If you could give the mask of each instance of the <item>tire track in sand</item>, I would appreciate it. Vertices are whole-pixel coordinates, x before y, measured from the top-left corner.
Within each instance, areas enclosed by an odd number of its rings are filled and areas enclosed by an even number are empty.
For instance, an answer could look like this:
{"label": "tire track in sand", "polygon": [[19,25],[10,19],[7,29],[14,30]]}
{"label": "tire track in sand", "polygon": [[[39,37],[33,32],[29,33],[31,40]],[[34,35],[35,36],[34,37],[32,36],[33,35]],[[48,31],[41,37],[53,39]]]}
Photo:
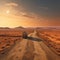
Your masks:
{"label": "tire track in sand", "polygon": [[29,40],[27,44],[26,51],[24,55],[22,60],[34,60],[34,46],[33,41]]}
{"label": "tire track in sand", "polygon": [[39,43],[40,42],[34,41],[34,43],[35,53],[34,51],[35,55],[34,60],[47,60],[47,57],[45,52],[41,47]]}
{"label": "tire track in sand", "polygon": [[24,39],[19,43],[9,52],[6,60],[22,60],[24,54],[26,50],[27,42],[29,42],[25,39]]}

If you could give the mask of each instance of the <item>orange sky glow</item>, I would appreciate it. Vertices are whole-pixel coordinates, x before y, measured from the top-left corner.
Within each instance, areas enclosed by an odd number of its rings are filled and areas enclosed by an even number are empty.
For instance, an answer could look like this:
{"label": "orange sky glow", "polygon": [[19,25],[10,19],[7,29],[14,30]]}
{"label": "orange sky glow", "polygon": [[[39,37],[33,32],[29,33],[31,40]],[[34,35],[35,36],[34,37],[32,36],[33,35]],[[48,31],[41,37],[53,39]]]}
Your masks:
{"label": "orange sky glow", "polygon": [[[56,20],[55,23],[53,20],[52,22],[47,20],[45,22],[43,18],[32,18],[21,16],[23,15],[19,16],[13,15],[14,14],[8,15],[9,14],[3,15],[4,14],[0,15],[0,26],[3,27],[13,27],[22,26],[27,27],[31,27],[44,26],[53,26],[54,25],[59,26],[60,24],[56,24]],[[7,13],[9,13],[8,11]],[[59,23],[59,22],[58,21],[58,23]],[[54,23],[54,24],[53,25],[53,23]]]}
{"label": "orange sky glow", "polygon": [[15,3],[8,3],[10,4],[7,3],[1,6],[0,7],[1,8],[0,11],[0,27],[15,27],[20,26],[29,27],[33,27],[46,26],[60,26],[60,18],[54,17],[56,18],[48,18],[47,16],[47,18],[43,16],[41,16],[31,12],[29,14],[27,11],[23,11],[24,7],[23,9],[23,7],[20,8],[22,11],[17,11],[15,8],[19,5]]}

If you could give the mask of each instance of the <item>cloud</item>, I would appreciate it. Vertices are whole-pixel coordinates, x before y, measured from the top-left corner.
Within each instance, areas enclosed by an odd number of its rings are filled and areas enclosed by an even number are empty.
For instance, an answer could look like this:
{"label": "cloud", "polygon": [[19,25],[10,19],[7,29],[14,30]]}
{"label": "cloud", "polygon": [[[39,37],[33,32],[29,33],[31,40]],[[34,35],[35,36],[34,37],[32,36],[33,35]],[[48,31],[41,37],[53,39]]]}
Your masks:
{"label": "cloud", "polygon": [[21,16],[27,18],[39,20],[39,19],[43,20],[41,15],[36,14],[36,13],[24,11],[25,12],[22,11],[21,10],[17,16]]}
{"label": "cloud", "polygon": [[24,17],[33,18],[35,17],[28,15],[23,15]]}
{"label": "cloud", "polygon": [[7,3],[4,5],[8,6],[12,6],[17,7],[19,5],[16,3],[10,2],[12,3]]}
{"label": "cloud", "polygon": [[24,17],[31,18],[35,18],[33,14],[26,12],[20,12],[20,14]]}

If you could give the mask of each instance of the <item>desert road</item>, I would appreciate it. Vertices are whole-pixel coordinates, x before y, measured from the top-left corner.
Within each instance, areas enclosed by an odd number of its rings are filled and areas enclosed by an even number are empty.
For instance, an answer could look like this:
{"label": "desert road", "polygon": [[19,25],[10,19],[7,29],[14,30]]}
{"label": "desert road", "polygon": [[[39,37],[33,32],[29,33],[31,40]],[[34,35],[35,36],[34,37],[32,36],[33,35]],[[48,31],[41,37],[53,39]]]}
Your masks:
{"label": "desert road", "polygon": [[35,31],[27,36],[32,37],[32,38],[23,39],[22,41],[17,43],[11,50],[7,51],[9,53],[6,54],[2,57],[0,57],[0,60],[60,60],[60,56],[59,56],[52,51],[51,50],[50,48],[49,50],[49,46],[48,48],[40,38],[40,42],[39,40],[38,42],[39,38],[36,34],[38,32]]}

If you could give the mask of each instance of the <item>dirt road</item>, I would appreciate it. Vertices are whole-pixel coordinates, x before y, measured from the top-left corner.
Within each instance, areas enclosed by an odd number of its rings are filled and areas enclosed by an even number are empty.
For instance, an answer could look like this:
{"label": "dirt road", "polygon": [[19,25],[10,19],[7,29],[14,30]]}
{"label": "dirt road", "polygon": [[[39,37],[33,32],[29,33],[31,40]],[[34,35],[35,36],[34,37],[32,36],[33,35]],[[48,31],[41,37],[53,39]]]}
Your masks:
{"label": "dirt road", "polygon": [[[33,39],[31,40],[30,39],[24,39],[21,42],[19,42],[9,52],[7,50],[8,54],[4,56],[6,56],[1,59],[0,60],[50,60],[50,59],[53,60],[53,58],[54,58],[54,60],[59,60],[60,58],[57,55],[55,56],[54,53],[52,51],[49,51],[51,49],[47,48],[47,46],[42,41],[39,41],[36,39],[36,41],[34,41],[34,36],[35,38],[38,38],[36,34],[36,31],[35,31],[31,34],[29,36],[32,36],[33,37]],[[53,55],[49,54],[50,52],[53,53]],[[49,52],[47,53],[46,50]],[[57,58],[54,58],[54,56]],[[46,49],[45,49],[46,46]],[[54,55],[54,56],[53,56]],[[51,56],[52,56],[52,57]]]}

